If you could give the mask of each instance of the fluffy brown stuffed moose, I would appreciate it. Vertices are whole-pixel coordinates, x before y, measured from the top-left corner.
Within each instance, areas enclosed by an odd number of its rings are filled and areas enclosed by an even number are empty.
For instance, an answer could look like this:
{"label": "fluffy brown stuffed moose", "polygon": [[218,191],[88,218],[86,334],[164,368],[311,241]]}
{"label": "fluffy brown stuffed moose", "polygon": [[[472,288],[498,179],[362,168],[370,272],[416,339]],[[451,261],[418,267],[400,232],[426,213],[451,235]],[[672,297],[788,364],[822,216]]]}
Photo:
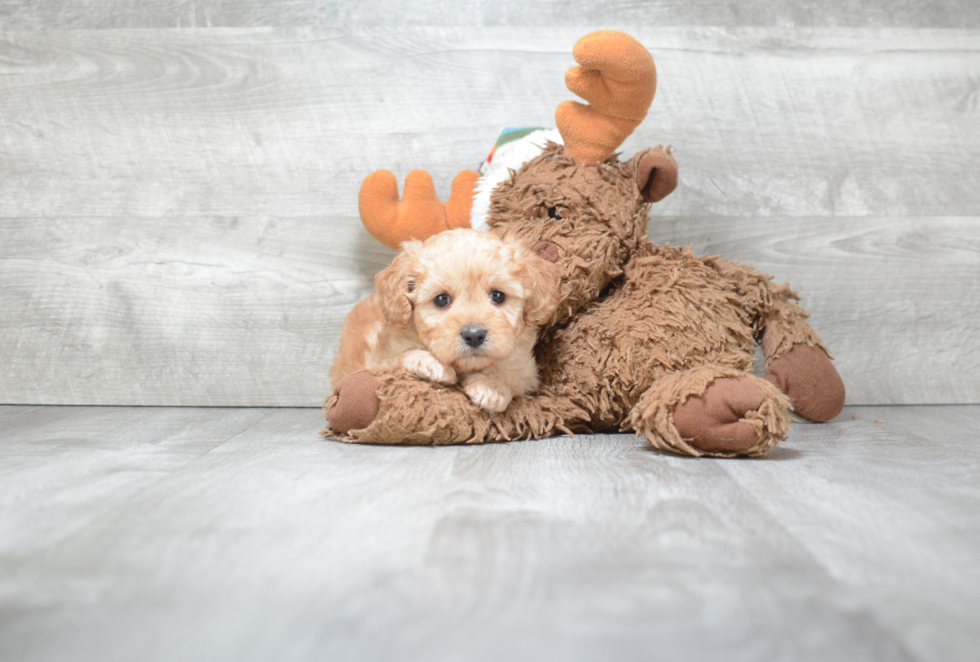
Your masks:
{"label": "fluffy brown stuffed moose", "polygon": [[[445,228],[486,225],[492,233],[516,238],[540,250],[561,267],[560,307],[542,329],[536,351],[542,381],[535,394],[516,397],[504,412],[493,414],[476,407],[457,386],[445,386],[420,379],[397,367],[350,375],[335,385],[324,406],[328,427],[323,433],[362,443],[401,444],[477,443],[603,431],[635,431],[661,449],[697,456],[763,455],[786,435],[791,412],[809,421],[823,422],[841,413],[845,387],[793,291],[752,268],[723,258],[694,255],[690,249],[656,245],[647,239],[648,207],[675,190],[678,169],[670,148],[648,149],[623,162],[613,153],[645,116],[656,89],[656,72],[652,57],[639,42],[620,32],[602,31],[584,36],[574,47],[575,66],[565,76],[569,89],[591,103],[563,102],[555,113],[559,135],[524,130],[523,145],[509,150],[521,160],[500,174],[463,172],[455,179],[449,203],[439,202],[429,176],[418,170],[409,174],[401,201],[393,173],[375,172],[361,186],[361,219],[375,236],[392,247],[408,237],[422,238]],[[756,343],[761,343],[767,366],[764,380],[751,373]],[[506,145],[498,145],[493,161],[505,161]]]}

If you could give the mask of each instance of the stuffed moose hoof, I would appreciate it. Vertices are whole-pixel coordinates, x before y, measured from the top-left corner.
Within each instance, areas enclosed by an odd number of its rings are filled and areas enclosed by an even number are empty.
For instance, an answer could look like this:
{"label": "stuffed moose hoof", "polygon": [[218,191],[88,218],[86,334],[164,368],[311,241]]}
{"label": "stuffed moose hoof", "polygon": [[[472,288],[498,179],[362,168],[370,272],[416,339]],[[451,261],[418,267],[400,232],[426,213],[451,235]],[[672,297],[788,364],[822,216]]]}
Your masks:
{"label": "stuffed moose hoof", "polygon": [[698,450],[717,453],[729,452],[734,454],[745,453],[756,447],[765,447],[770,438],[760,426],[754,425],[746,418],[750,413],[759,412],[767,395],[761,388],[746,377],[728,377],[715,380],[702,395],[690,397],[676,408],[674,415],[675,426],[682,439]]}
{"label": "stuffed moose hoof", "polygon": [[818,348],[805,346],[797,346],[777,357],[770,365],[764,378],[773,383],[791,399],[793,412],[805,420],[818,423],[828,421],[839,415],[843,408],[845,397],[845,388],[842,380],[827,354]]}
{"label": "stuffed moose hoof", "polygon": [[789,417],[786,411],[787,398],[771,384],[752,375],[740,374],[736,371],[709,366],[670,376],[651,390],[651,399],[640,403],[633,413],[633,426],[655,446],[667,450],[696,456],[705,455],[725,457],[739,455],[762,455],[784,437],[789,426]]}
{"label": "stuffed moose hoof", "polygon": [[346,434],[352,430],[367,428],[375,420],[379,409],[378,390],[382,384],[368,372],[361,371],[350,375],[339,383],[333,395],[328,399],[323,408],[325,416],[331,429],[340,434]]}
{"label": "stuffed moose hoof", "polygon": [[[365,178],[359,196],[361,219],[369,232],[392,249],[408,238],[423,239],[444,229],[468,226],[518,240],[530,246],[550,241],[549,253],[560,271],[559,307],[541,328],[536,351],[541,383],[535,394],[515,397],[505,411],[493,415],[473,405],[459,387],[426,382],[395,366],[333,379],[334,392],[324,405],[329,434],[361,443],[414,444],[482,443],[572,433],[636,431],[658,448],[695,456],[762,455],[786,436],[791,410],[809,421],[827,421],[842,410],[845,388],[795,292],[747,265],[647,240],[648,207],[669,195],[678,184],[678,165],[671,146],[646,149],[623,161],[615,151],[645,116],[656,91],[656,68],[648,50],[633,38],[616,31],[599,31],[582,37],[572,51],[579,65],[567,71],[566,85],[590,104],[566,101],[556,111],[557,130],[526,128],[505,131],[478,174],[466,170],[455,178],[448,203],[440,202],[430,177],[417,170],[409,174],[400,200],[395,175],[382,170]],[[751,374],[756,343],[760,343],[769,368],[764,380]]]}

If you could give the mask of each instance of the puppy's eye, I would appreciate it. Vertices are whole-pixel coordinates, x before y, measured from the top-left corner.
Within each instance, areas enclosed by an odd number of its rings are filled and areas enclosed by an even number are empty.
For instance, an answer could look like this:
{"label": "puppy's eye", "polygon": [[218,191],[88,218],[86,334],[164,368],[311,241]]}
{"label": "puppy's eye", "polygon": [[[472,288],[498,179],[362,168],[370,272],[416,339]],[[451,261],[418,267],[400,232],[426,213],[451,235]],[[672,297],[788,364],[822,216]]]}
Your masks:
{"label": "puppy's eye", "polygon": [[557,220],[562,218],[562,212],[563,208],[560,204],[556,206],[550,207],[548,209],[548,215],[551,219],[555,219]]}
{"label": "puppy's eye", "polygon": [[445,308],[449,306],[452,301],[451,297],[448,294],[444,293],[439,295],[434,298],[433,302],[437,307],[441,308]]}
{"label": "puppy's eye", "polygon": [[490,294],[491,301],[495,304],[502,304],[506,299],[506,295],[502,292],[497,290],[493,290]]}

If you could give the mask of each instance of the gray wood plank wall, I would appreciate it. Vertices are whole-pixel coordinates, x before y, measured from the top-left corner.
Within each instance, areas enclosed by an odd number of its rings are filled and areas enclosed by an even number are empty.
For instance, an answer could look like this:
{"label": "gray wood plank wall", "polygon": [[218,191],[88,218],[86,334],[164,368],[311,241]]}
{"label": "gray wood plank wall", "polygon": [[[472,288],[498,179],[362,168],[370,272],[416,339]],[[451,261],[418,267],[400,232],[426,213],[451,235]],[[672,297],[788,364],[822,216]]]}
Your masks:
{"label": "gray wood plank wall", "polygon": [[809,0],[566,0],[423,0],[409,3],[396,0],[7,0],[0,7],[0,18],[11,28],[115,28],[352,26],[565,26],[633,29],[637,26],[675,26],[704,25],[725,27],[746,26],[980,28],[980,6],[973,0],[949,0],[909,2],[878,0],[813,2]]}
{"label": "gray wood plank wall", "polygon": [[591,29],[620,26],[639,38],[655,55],[660,73],[660,89],[648,119],[622,148],[627,156],[650,144],[672,143],[682,164],[681,187],[651,212],[650,238],[750,262],[798,289],[817,329],[835,352],[852,404],[980,403],[980,181],[974,171],[980,156],[980,5],[965,1],[927,4],[835,3],[818,13],[809,2],[683,3],[413,3],[395,10],[380,3],[157,2],[11,2],[0,12],[0,168],[0,403],[308,406],[322,401],[343,318],[392,255],[361,229],[355,203],[360,180],[374,169],[428,169],[444,195],[455,172],[478,165],[504,126],[550,125],[556,104],[571,96],[562,85],[574,40]]}

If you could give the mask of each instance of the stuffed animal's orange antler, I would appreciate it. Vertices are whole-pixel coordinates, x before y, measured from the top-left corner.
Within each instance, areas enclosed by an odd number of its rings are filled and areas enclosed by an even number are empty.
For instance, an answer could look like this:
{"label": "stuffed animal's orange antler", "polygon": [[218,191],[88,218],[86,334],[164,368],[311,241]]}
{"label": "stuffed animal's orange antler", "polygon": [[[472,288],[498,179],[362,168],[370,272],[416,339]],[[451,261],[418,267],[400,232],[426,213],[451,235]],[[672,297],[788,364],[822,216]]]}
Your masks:
{"label": "stuffed animal's orange antler", "polygon": [[448,203],[443,203],[437,196],[432,178],[426,171],[412,170],[406,177],[404,194],[399,201],[398,185],[394,174],[386,169],[372,172],[362,183],[359,195],[359,212],[364,226],[374,237],[387,246],[397,249],[400,243],[408,239],[424,239],[444,230],[471,226],[469,220],[477,174],[469,170],[462,171],[454,178]]}
{"label": "stuffed animal's orange antler", "polygon": [[615,31],[597,31],[582,37],[573,47],[573,56],[581,66],[572,67],[566,74],[566,85],[569,90],[591,103],[586,105],[573,101],[566,101],[560,104],[556,113],[556,122],[565,144],[565,152],[578,164],[599,163],[606,160],[644,118],[655,94],[657,78],[653,58],[644,46],[631,36]]}

